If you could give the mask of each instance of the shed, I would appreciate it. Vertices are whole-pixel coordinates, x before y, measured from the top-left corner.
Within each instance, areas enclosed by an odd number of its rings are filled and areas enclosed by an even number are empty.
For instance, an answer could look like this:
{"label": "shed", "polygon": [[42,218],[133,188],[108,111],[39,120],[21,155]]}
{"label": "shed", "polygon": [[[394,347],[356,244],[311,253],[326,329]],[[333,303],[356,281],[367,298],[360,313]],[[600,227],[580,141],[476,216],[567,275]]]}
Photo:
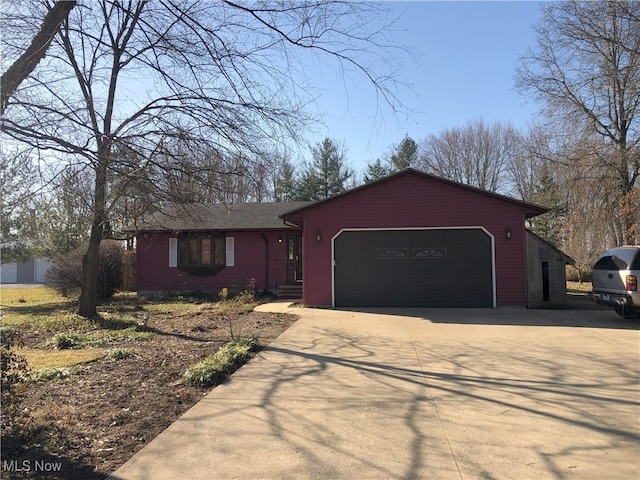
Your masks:
{"label": "shed", "polygon": [[567,304],[566,283],[566,265],[574,265],[575,261],[550,243],[527,229],[526,237],[527,241],[528,279],[528,308],[566,308]]}

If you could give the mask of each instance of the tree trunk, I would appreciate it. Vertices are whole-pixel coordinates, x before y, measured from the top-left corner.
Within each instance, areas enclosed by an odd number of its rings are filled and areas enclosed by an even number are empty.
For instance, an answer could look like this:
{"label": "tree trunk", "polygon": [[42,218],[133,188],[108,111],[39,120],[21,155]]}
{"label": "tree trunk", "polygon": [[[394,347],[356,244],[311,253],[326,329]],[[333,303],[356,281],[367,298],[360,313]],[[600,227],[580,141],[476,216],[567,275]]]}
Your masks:
{"label": "tree trunk", "polygon": [[99,249],[102,236],[102,230],[101,225],[96,225],[95,219],[92,227],[88,250],[84,256],[82,264],[83,268],[82,273],[82,289],[79,301],[79,315],[86,317],[93,317],[97,315],[98,280],[99,260]]}
{"label": "tree trunk", "polygon": [[83,258],[82,287],[81,295],[79,301],[79,314],[85,317],[92,317],[97,315],[98,290],[99,264],[99,250],[101,241],[103,237],[104,227],[106,218],[105,213],[107,167],[110,153],[108,145],[102,145],[99,152],[99,162],[96,168],[94,212],[94,217],[92,225],[88,249]]}

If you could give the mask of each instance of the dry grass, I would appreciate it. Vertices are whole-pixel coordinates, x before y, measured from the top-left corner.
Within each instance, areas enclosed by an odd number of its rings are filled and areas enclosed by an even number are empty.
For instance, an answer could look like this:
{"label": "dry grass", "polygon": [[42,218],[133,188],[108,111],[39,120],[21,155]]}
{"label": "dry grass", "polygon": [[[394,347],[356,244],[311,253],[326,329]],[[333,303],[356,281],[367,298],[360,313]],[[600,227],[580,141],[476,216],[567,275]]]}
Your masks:
{"label": "dry grass", "polygon": [[567,281],[567,291],[575,293],[587,293],[592,291],[592,286],[591,282],[586,282],[578,283],[580,282]]}
{"label": "dry grass", "polygon": [[23,348],[18,350],[18,353],[24,355],[30,367],[34,372],[45,368],[68,367],[93,361],[103,357],[106,348],[91,347],[74,350],[48,350],[33,348]]}
{"label": "dry grass", "polygon": [[68,304],[77,300],[76,298],[68,297],[63,297],[54,290],[43,286],[29,287],[6,287],[0,287],[0,304],[4,307],[19,306],[24,307],[54,303],[61,303]]}

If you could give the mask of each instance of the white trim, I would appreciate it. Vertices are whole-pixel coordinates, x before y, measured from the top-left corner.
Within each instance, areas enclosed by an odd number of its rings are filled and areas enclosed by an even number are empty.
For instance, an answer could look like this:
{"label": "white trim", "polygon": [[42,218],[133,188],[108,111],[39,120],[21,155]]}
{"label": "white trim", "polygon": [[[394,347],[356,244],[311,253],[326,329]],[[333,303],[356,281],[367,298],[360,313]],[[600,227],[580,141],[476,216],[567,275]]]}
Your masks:
{"label": "white trim", "polygon": [[168,265],[171,269],[177,267],[178,247],[178,240],[176,237],[172,237],[168,239],[169,241],[168,246],[169,250],[168,257]]}
{"label": "white trim", "polygon": [[235,257],[234,250],[235,248],[234,237],[226,237],[226,259],[225,263],[227,267],[232,267],[236,264],[234,263]]}
{"label": "white trim", "polygon": [[438,230],[481,230],[489,237],[491,246],[492,286],[492,300],[493,308],[497,307],[496,265],[495,246],[495,238],[484,226],[448,226],[444,227],[407,227],[385,228],[341,228],[331,239],[331,277],[332,305],[335,309],[335,240],[344,232],[382,231],[415,231]]}

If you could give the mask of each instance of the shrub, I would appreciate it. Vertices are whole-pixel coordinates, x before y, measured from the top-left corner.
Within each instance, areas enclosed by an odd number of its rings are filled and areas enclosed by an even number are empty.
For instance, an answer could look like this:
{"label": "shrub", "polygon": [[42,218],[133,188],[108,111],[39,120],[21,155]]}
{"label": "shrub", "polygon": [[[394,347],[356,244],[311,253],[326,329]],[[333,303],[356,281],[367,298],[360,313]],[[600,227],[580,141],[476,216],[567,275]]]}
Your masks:
{"label": "shrub", "polygon": [[214,386],[224,381],[227,377],[247,360],[252,350],[254,350],[257,344],[257,336],[247,338],[230,342],[224,345],[217,351],[191,367],[184,373],[183,378],[186,382],[196,386],[207,387]]}
{"label": "shrub", "polygon": [[[102,300],[113,296],[122,283],[123,260],[124,252],[122,247],[117,241],[105,240],[100,244],[99,259],[98,288],[98,298]],[[82,259],[87,250],[87,244],[57,259],[46,273],[46,284],[65,296],[82,287]]]}
{"label": "shrub", "polygon": [[40,370],[32,375],[32,380],[39,383],[44,382],[65,378],[70,376],[72,372],[70,368],[66,367],[51,367]]}
{"label": "shrub", "polygon": [[588,283],[592,282],[593,275],[591,270],[583,271],[579,270],[575,267],[571,267],[566,269],[567,275],[567,280],[575,282],[584,282]]}
{"label": "shrub", "polygon": [[238,293],[238,294],[233,297],[233,299],[236,303],[243,304],[253,304],[256,302],[256,298],[254,294],[247,290],[245,290]]}
{"label": "shrub", "polygon": [[30,379],[30,371],[26,359],[23,355],[16,353],[15,346],[22,344],[22,340],[18,332],[3,327],[0,345],[1,382],[0,380],[0,400],[2,407],[2,413],[0,423],[3,429],[12,426],[18,416],[18,408],[19,402],[22,396],[23,387],[27,384]]}
{"label": "shrub", "polygon": [[55,348],[61,350],[70,349],[78,347],[84,341],[79,335],[71,333],[61,333],[53,337],[53,343]]}
{"label": "shrub", "polygon": [[224,287],[226,288],[222,288],[218,295],[221,302],[222,301],[227,301],[229,297],[229,292],[228,288]]}

